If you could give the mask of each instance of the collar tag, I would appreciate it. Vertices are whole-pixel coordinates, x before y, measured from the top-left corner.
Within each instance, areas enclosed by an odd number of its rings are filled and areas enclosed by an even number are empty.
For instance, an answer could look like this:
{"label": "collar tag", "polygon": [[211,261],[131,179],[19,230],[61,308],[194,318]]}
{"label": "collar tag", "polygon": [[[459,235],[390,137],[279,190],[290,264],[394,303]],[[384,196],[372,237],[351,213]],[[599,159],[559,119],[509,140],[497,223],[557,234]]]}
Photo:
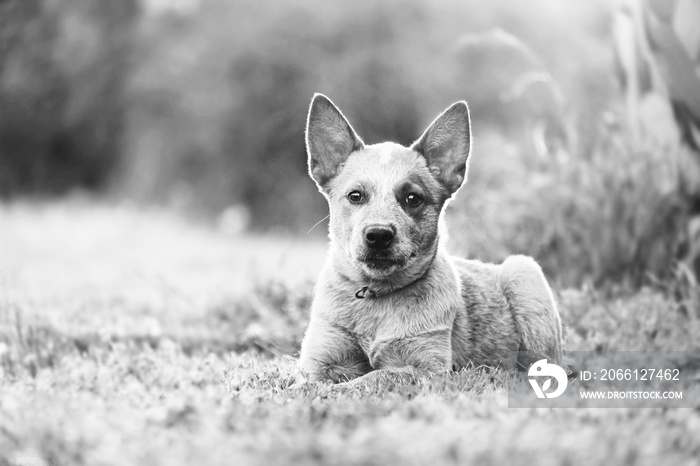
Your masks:
{"label": "collar tag", "polygon": [[356,295],[354,296],[358,299],[365,299],[367,296],[368,292],[370,297],[375,297],[376,293],[367,286],[366,286],[357,291]]}

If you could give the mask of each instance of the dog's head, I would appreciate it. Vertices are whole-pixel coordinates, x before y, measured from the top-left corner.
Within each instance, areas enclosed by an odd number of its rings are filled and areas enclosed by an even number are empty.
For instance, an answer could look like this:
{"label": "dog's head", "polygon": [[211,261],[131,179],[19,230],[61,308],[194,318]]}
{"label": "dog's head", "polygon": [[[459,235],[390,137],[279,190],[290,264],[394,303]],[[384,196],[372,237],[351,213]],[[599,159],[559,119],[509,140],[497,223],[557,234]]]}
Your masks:
{"label": "dog's head", "polygon": [[418,140],[409,147],[389,142],[371,145],[365,145],[338,108],[324,95],[316,94],[312,100],[307,123],[306,139],[310,174],[328,200],[331,214],[330,233],[332,240],[358,272],[372,280],[390,279],[395,275],[416,275],[432,261],[438,242],[438,227],[444,205],[464,183],[471,143],[469,111],[465,101],[457,102],[437,117]]}

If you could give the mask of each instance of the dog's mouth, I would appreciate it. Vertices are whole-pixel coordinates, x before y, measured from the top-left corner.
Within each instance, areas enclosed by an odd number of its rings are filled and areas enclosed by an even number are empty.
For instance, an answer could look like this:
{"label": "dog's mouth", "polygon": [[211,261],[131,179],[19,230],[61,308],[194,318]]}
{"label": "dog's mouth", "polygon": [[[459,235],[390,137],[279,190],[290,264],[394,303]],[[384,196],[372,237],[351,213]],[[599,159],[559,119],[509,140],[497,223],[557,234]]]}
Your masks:
{"label": "dog's mouth", "polygon": [[392,259],[374,258],[368,259],[361,261],[370,268],[380,270],[385,270],[391,268],[395,266],[400,265],[399,261]]}
{"label": "dog's mouth", "polygon": [[371,269],[379,271],[385,271],[397,267],[399,268],[404,266],[406,262],[405,258],[386,256],[365,256],[360,258],[360,262],[361,262],[366,266]]}

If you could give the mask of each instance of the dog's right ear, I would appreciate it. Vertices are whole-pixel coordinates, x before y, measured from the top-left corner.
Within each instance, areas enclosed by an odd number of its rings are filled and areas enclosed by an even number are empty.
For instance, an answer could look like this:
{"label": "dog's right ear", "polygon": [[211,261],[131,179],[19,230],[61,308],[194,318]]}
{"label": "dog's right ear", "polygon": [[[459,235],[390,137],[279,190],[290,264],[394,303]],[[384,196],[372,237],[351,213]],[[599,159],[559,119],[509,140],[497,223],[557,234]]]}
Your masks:
{"label": "dog's right ear", "polygon": [[347,120],[340,111],[326,96],[316,93],[312,100],[308,116],[306,132],[306,142],[308,157],[309,173],[323,192],[327,192],[328,184],[339,172],[350,154],[355,151],[364,148],[364,143],[355,132]]}

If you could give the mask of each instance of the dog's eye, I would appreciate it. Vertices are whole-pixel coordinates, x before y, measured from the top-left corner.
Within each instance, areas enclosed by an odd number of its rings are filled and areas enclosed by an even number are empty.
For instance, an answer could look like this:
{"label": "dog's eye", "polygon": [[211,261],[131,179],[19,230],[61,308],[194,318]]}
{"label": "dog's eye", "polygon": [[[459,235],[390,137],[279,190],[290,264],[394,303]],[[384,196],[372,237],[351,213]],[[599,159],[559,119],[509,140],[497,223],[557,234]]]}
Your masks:
{"label": "dog's eye", "polygon": [[414,207],[419,205],[422,201],[422,199],[418,194],[414,193],[410,193],[406,198],[405,201],[407,205]]}
{"label": "dog's eye", "polygon": [[361,192],[357,191],[351,191],[347,196],[350,202],[355,203],[359,203],[363,201],[363,196]]}

